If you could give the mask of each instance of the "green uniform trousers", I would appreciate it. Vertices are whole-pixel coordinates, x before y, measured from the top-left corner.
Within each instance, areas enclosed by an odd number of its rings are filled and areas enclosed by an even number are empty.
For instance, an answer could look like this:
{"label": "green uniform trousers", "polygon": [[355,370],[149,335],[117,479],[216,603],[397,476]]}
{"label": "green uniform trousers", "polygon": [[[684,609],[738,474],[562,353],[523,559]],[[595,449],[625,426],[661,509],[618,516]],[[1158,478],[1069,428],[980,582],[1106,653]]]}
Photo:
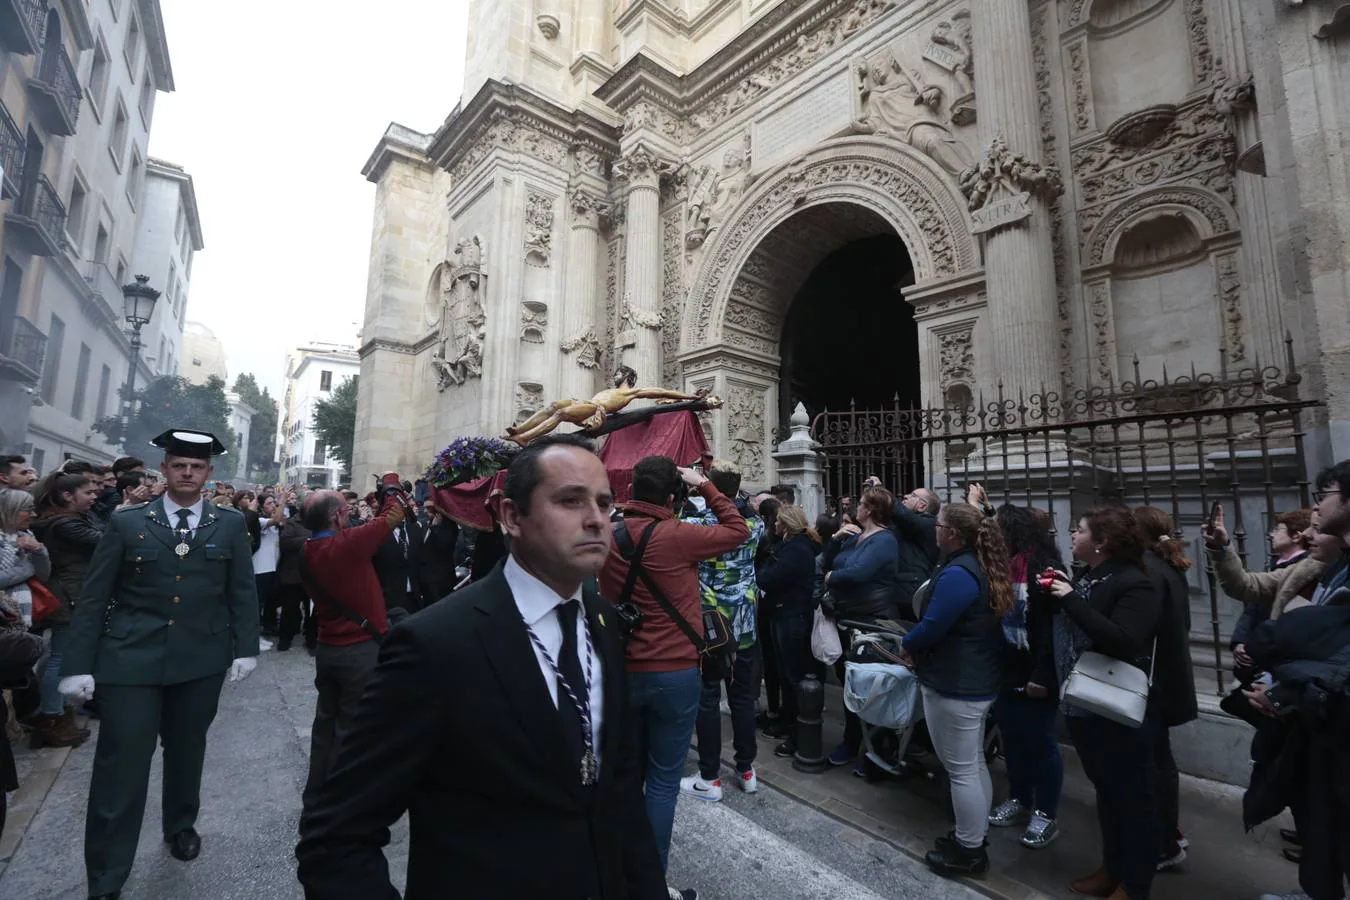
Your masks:
{"label": "green uniform trousers", "polygon": [[139,840],[148,787],[150,767],[158,737],[163,747],[162,826],[166,838],[195,824],[200,804],[200,786],[208,730],[216,714],[225,672],[174,685],[97,685],[100,723],[89,798],[85,835],[85,859],[91,896],[120,891],[131,870]]}

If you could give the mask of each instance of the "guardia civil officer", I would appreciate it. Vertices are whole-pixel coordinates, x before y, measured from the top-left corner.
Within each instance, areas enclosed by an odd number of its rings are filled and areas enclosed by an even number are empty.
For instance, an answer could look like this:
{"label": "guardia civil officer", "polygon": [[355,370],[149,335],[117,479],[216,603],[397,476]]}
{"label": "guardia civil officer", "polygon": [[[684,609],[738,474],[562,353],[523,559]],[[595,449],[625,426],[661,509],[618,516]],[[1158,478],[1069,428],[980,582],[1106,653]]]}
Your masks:
{"label": "guardia civil officer", "polygon": [[101,716],[85,829],[85,860],[91,898],[118,898],[135,856],[148,787],[149,769],[158,737],[163,746],[163,834],[173,857],[187,862],[197,857],[202,842],[194,828],[200,803],[200,786],[207,731],[215,716],[223,681],[238,681],[254,670],[259,649],[259,620],[249,538],[244,517],[236,510],[216,507],[202,497],[202,488],[213,472],[211,457],[227,451],[210,433],[179,429],[165,432],[151,442],[165,452],[160,469],[167,482],[167,493],[152,502],[115,511],[93,557],[74,614],[62,667],[61,692],[88,700],[97,691]]}

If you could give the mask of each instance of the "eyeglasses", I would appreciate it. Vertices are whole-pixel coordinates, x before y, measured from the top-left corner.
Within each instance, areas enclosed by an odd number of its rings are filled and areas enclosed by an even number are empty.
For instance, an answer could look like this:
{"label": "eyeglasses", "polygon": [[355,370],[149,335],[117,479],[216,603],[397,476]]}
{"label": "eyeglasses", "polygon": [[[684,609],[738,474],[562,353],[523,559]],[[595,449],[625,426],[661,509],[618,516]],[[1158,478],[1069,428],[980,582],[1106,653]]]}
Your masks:
{"label": "eyeglasses", "polygon": [[1316,491],[1313,495],[1315,502],[1319,503],[1328,496],[1335,494],[1340,494],[1343,492],[1339,489],[1325,489],[1327,490]]}
{"label": "eyeglasses", "polygon": [[955,530],[954,527],[944,523],[939,522],[934,526],[937,528],[949,530]]}

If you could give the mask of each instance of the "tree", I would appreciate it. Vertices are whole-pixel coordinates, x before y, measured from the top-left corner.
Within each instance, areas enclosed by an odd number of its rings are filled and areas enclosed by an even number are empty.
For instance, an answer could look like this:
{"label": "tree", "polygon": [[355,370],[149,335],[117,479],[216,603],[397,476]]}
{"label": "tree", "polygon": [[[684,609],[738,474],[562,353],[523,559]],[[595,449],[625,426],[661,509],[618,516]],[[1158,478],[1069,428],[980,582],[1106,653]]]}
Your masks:
{"label": "tree", "polygon": [[345,470],[350,472],[353,458],[358,388],[358,376],[351,376],[346,379],[334,390],[329,399],[320,399],[314,404],[313,421],[315,433],[324,443],[328,454],[342,462]]}
{"label": "tree", "polygon": [[[230,451],[234,449],[235,436],[229,425],[229,406],[225,396],[225,381],[213,375],[204,385],[196,385],[179,376],[162,376],[151,381],[135,393],[137,412],[124,430],[120,415],[101,418],[93,425],[93,429],[103,434],[112,442],[121,444],[125,453],[136,456],[148,455],[151,439],[172,428],[212,432]],[[234,464],[237,457],[232,453],[214,460],[217,479],[234,478]]]}
{"label": "tree", "polygon": [[276,458],[276,447],[278,420],[278,405],[266,388],[259,389],[256,379],[250,372],[237,375],[233,390],[243,402],[256,411],[250,425],[248,457],[251,471],[245,475],[257,483],[267,483],[279,479],[279,469]]}

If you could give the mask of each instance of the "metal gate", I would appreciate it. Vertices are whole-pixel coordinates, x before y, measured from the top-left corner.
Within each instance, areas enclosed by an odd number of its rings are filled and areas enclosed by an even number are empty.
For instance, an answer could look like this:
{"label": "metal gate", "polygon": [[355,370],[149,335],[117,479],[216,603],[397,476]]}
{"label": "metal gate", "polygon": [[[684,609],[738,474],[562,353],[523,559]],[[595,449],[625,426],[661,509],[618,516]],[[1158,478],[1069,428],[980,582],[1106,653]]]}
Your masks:
{"label": "metal gate", "polygon": [[[929,486],[946,502],[963,499],[966,484],[982,482],[995,506],[1005,502],[1038,507],[1049,513],[1061,543],[1078,515],[1098,504],[1155,505],[1171,513],[1191,560],[1204,560],[1199,528],[1213,502],[1222,502],[1235,546],[1245,564],[1264,569],[1268,551],[1264,536],[1275,514],[1310,505],[1304,449],[1303,412],[1318,403],[1298,398],[1299,375],[1292,358],[1292,338],[1286,337],[1287,368],[1248,368],[1216,375],[1196,373],[1160,381],[1141,379],[1136,357],[1133,382],[1078,391],[1067,400],[1052,392],[1007,397],[1000,383],[997,396],[959,408],[825,411],[812,424],[813,437],[822,447],[826,501],[837,504],[841,497],[858,497],[864,479],[874,474],[899,497],[918,486]],[[1212,671],[1217,692],[1225,693],[1228,667],[1226,637],[1241,610],[1238,604],[1221,596],[1210,567],[1198,564],[1190,570],[1193,660]]]}

